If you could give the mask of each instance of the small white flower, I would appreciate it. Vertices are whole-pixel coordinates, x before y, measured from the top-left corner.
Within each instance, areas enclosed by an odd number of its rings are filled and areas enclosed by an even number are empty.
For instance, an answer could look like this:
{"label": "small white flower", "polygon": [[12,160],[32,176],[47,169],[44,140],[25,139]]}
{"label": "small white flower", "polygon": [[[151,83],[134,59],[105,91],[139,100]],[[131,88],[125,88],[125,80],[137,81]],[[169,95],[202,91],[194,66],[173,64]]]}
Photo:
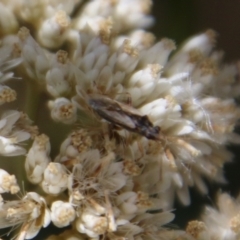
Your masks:
{"label": "small white flower", "polygon": [[17,183],[16,177],[13,175],[9,175],[5,170],[1,169],[0,170],[0,193],[10,192],[11,194],[15,194],[19,191],[19,187]]}
{"label": "small white flower", "polygon": [[[14,74],[13,72],[9,72],[9,70],[19,65],[22,61],[21,57],[20,57],[18,52],[14,46],[13,46],[17,41],[15,36],[10,36],[1,39],[0,56],[1,56],[0,61],[0,82],[1,84],[5,83],[9,80],[13,78]],[[1,17],[5,18],[1,15],[0,20],[1,23]],[[3,6],[1,4],[1,10]]]}
{"label": "small white flower", "polygon": [[19,43],[21,51],[21,56],[23,60],[23,64],[28,75],[33,81],[37,81],[40,85],[42,85],[45,78],[46,73],[49,68],[49,62],[43,50],[38,44],[31,36],[28,29],[24,27],[22,27],[19,31],[18,33]]}
{"label": "small white flower", "polygon": [[62,45],[66,38],[66,33],[70,24],[70,20],[67,14],[62,10],[55,12],[55,15],[50,18],[45,20],[40,27],[38,34],[38,38],[42,45],[48,48],[52,48],[54,49],[58,48]]}
{"label": "small white flower", "polygon": [[207,227],[206,228],[207,235],[209,236],[209,239],[214,239],[212,238],[223,240],[232,240],[239,239],[240,235],[240,209],[239,198],[236,200],[232,199],[228,194],[224,193],[220,193],[218,196],[217,207],[218,205],[218,210],[211,207],[206,207],[202,217],[204,223]]}
{"label": "small white flower", "polygon": [[116,24],[115,28],[117,32],[127,31],[133,28],[142,28],[151,25],[153,20],[152,17],[147,15],[150,9],[151,5],[151,1],[146,0],[142,1],[138,0],[131,0],[130,2],[125,0],[120,0],[116,5],[114,2],[101,0],[94,2],[90,2],[86,4],[83,10],[82,15],[81,14],[77,23],[77,28],[82,28],[88,21],[97,16],[107,17],[111,16]]}
{"label": "small white flower", "polygon": [[12,101],[16,100],[16,91],[6,86],[0,85],[0,105],[8,102],[12,102]]}
{"label": "small white flower", "polygon": [[13,156],[22,155],[26,152],[24,148],[18,146],[18,144],[29,139],[30,138],[30,134],[29,133],[22,130],[19,130],[16,126],[17,121],[19,120],[21,115],[20,112],[11,110],[12,111],[7,111],[2,115],[2,119],[0,121],[0,154],[6,156]]}
{"label": "small white flower", "polygon": [[55,97],[59,97],[59,96],[67,94],[69,91],[69,85],[67,81],[65,81],[64,76],[63,76],[61,71],[57,69],[52,69],[52,70],[48,72],[46,76],[47,84],[47,89],[50,94]]}
{"label": "small white flower", "polygon": [[124,192],[117,197],[116,202],[117,207],[119,208],[121,213],[121,217],[125,219],[131,219],[135,216],[141,212],[145,212],[145,211],[150,209],[153,207],[153,203],[150,199],[146,193],[140,192],[137,193],[133,192]]}
{"label": "small white flower", "polygon": [[92,150],[84,154],[80,155],[80,157],[77,162],[79,164],[75,164],[73,170],[73,175],[74,179],[78,182],[78,189],[83,192],[87,192],[91,189],[98,192],[102,194],[104,189],[108,189],[110,192],[114,192],[120,189],[125,185],[127,181],[127,177],[122,172],[122,164],[120,163],[113,162],[115,157],[113,152],[108,153],[106,156],[101,158],[98,150]]}
{"label": "small white flower", "polygon": [[47,166],[50,161],[49,153],[50,151],[50,146],[49,139],[46,135],[42,134],[43,135],[36,136],[32,146],[29,151],[26,157],[25,164],[25,171],[26,169],[28,180],[35,184],[36,184],[41,182],[43,177],[43,173]]}
{"label": "small white flower", "polygon": [[0,210],[1,222],[1,228],[13,226],[22,225],[19,235],[19,239],[31,239],[36,236],[42,227],[47,227],[50,223],[51,219],[50,216],[50,212],[47,208],[46,203],[44,198],[34,192],[28,192],[23,199],[16,201],[11,201],[7,202],[2,205]]}
{"label": "small white flower", "polygon": [[134,105],[137,106],[144,102],[154,90],[155,89],[158,82],[158,79],[160,75],[161,66],[158,64],[150,64],[144,69],[142,69],[134,73],[129,80],[128,85],[128,91],[131,95],[132,98],[131,101],[134,102]]}
{"label": "small white flower", "polygon": [[54,97],[58,97],[66,95],[71,91],[71,84],[73,80],[74,76],[73,68],[67,57],[67,52],[63,51],[64,50],[59,50],[54,56],[52,59],[51,64],[51,68],[47,72],[45,78],[46,76],[46,87],[48,92]]}
{"label": "small white flower", "polygon": [[75,210],[71,204],[67,202],[60,201],[56,201],[52,203],[51,208],[51,219],[54,225],[60,228],[63,227],[68,226],[75,218]]}
{"label": "small white flower", "polygon": [[103,234],[107,231],[108,227],[108,221],[107,217],[98,215],[93,213],[95,212],[89,211],[86,209],[85,211],[84,209],[80,216],[77,220],[76,225],[77,230],[81,233],[85,233],[88,236],[92,238],[95,238]]}
{"label": "small white flower", "polygon": [[68,183],[68,175],[65,168],[62,164],[58,163],[56,163],[50,162],[44,171],[43,181],[42,181],[41,185],[44,191],[49,194],[54,194],[54,195],[58,194],[66,189],[67,189]]}
{"label": "small white flower", "polygon": [[206,55],[210,53],[216,42],[216,38],[217,34],[212,30],[207,30],[206,32],[193,37],[187,41],[186,42],[181,50],[182,54],[184,52],[188,52],[193,49],[197,49],[201,51]]}
{"label": "small white flower", "polygon": [[18,23],[14,14],[8,7],[1,3],[0,6],[0,18],[1,30],[2,34],[8,34],[12,33],[16,31],[18,27]]}
{"label": "small white flower", "polygon": [[[126,72],[126,74],[132,72],[135,68],[137,65],[139,61],[139,50],[134,46],[132,44],[131,40],[127,39],[125,39],[122,44],[117,53],[116,57],[116,61],[115,66],[118,70]],[[114,56],[110,57],[113,58],[113,57]]]}
{"label": "small white flower", "polygon": [[51,117],[56,121],[58,121],[66,124],[70,124],[74,123],[77,119],[77,109],[74,103],[65,98],[58,98],[54,100],[56,101],[50,101],[48,105],[50,107],[51,111]]}
{"label": "small white flower", "polygon": [[[51,221],[49,208],[48,210],[45,199],[36,193],[34,192],[30,192],[22,199],[28,203],[29,201],[29,205],[33,204],[34,207],[30,213],[29,220],[33,222],[27,231],[26,235],[26,239],[30,239],[37,235],[41,227],[47,227],[50,223]],[[40,222],[37,222],[37,220],[40,220]]]}
{"label": "small white flower", "polygon": [[203,222],[199,221],[190,221],[187,226],[186,230],[186,234],[187,233],[195,239],[203,239],[210,240],[211,238],[211,237],[207,232],[207,227]]}
{"label": "small white flower", "polygon": [[61,145],[59,154],[56,158],[55,161],[58,162],[63,162],[68,160],[78,158],[81,153],[85,153],[89,151],[91,148],[93,144],[93,141],[87,130],[81,129],[80,130],[76,130],[71,133],[64,141]]}
{"label": "small white flower", "polygon": [[152,46],[149,48],[143,50],[140,54],[140,61],[141,65],[146,66],[149,64],[158,64],[161,66],[165,66],[167,63],[169,56],[172,51],[176,49],[175,43],[171,40],[165,38],[160,41],[156,43]]}
{"label": "small white flower", "polygon": [[0,121],[0,125],[1,135],[9,134],[11,131],[14,125],[20,117],[20,112],[12,110],[10,111],[6,111],[2,116],[2,120]]}

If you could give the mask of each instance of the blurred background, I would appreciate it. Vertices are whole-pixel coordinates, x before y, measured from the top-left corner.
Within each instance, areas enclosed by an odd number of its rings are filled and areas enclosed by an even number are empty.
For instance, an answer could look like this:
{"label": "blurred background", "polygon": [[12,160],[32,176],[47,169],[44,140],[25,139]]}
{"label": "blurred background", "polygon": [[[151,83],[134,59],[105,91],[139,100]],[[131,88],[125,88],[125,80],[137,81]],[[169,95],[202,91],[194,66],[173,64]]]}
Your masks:
{"label": "blurred background", "polygon": [[178,45],[188,37],[211,28],[219,34],[217,48],[224,50],[226,54],[225,57],[227,61],[235,61],[240,59],[240,0],[153,0],[153,4],[152,13],[156,19],[155,24],[151,29],[159,38],[168,37],[176,41],[177,45]]}
{"label": "blurred background", "polygon": [[[150,29],[159,39],[166,37],[173,39],[178,47],[186,39],[210,28],[216,31],[218,34],[216,49],[225,51],[224,60],[228,63],[237,63],[240,58],[240,0],[153,0],[153,4],[152,13],[156,19],[154,24]],[[177,215],[174,222],[177,228],[185,228],[188,221],[198,218],[201,211],[206,204],[216,207],[215,202],[216,193],[220,191],[224,191],[235,197],[240,193],[240,146],[232,146],[234,145],[228,147],[233,154],[233,161],[225,166],[225,174],[228,184],[222,186],[209,183],[209,194],[206,196],[202,196],[195,190],[191,189],[192,205],[188,207],[182,207],[176,200],[174,213]],[[236,127],[236,131],[240,134],[240,127]],[[240,99],[235,99],[239,103]]]}

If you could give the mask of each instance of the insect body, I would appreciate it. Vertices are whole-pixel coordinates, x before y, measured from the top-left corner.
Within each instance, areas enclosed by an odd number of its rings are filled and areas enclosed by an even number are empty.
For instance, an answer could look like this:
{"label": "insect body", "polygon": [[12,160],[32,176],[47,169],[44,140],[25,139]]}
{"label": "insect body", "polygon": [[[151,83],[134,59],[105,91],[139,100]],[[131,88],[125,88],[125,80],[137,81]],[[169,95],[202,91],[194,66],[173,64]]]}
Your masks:
{"label": "insect body", "polygon": [[107,97],[103,96],[93,95],[89,95],[88,103],[95,112],[102,118],[114,125],[119,126],[130,131],[137,133],[144,136],[149,139],[156,140],[160,140],[160,127],[153,125],[149,119],[147,115],[142,116],[137,110],[126,105],[113,100]]}

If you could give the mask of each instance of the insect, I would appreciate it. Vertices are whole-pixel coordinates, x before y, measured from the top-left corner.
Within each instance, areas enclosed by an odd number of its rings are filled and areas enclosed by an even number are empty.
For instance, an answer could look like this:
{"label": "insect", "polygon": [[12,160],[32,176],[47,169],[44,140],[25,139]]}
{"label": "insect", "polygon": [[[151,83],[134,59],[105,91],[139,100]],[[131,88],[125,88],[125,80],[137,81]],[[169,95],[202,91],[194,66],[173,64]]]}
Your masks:
{"label": "insect", "polygon": [[108,122],[115,126],[119,126],[132,132],[134,132],[146,137],[146,138],[154,140],[160,140],[160,127],[153,125],[146,114],[142,116],[138,110],[127,105],[111,99],[105,96],[99,95],[89,95],[88,99],[88,103],[95,113]]}

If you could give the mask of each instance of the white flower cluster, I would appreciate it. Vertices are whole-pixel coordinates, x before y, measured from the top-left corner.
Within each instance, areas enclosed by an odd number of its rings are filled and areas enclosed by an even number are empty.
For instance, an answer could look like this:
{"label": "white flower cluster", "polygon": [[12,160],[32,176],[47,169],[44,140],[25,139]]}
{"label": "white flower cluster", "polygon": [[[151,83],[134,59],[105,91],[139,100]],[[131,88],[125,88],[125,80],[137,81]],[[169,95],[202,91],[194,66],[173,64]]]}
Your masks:
{"label": "white flower cluster", "polygon": [[192,239],[204,239],[208,240],[215,239],[224,240],[222,239],[232,240],[239,239],[240,235],[240,208],[239,197],[235,200],[231,198],[228,194],[224,193],[218,194],[217,204],[218,210],[214,209],[211,207],[206,207],[202,217],[202,221],[193,221],[189,222],[186,230],[187,234],[185,234],[194,238]]}
{"label": "white flower cluster", "polygon": [[[37,235],[42,227],[47,227],[51,222],[58,228],[69,226],[68,230],[57,236],[49,236],[48,240],[61,239],[75,240],[90,239],[122,240],[126,239],[143,240],[168,239],[211,239],[238,240],[240,235],[240,204],[225,194],[220,195],[218,201],[219,211],[207,207],[202,220],[190,222],[185,232],[162,227],[175,219],[172,211],[175,194],[184,205],[190,205],[189,187],[195,187],[204,195],[208,190],[204,179],[224,184],[223,165],[231,160],[231,155],[224,145],[230,143],[240,143],[240,138],[233,130],[240,116],[240,110],[233,100],[240,94],[240,85],[237,79],[237,66],[222,63],[221,54],[214,50],[215,34],[212,29],[191,38],[169,58],[172,51],[176,49],[174,42],[165,38],[156,43],[154,35],[144,30],[153,20],[149,13],[152,2],[148,0],[96,0],[83,3],[79,0],[64,1],[60,0],[20,1],[10,0],[0,3],[1,45],[0,50],[0,104],[7,103],[16,99],[16,91],[3,84],[15,74],[29,89],[31,98],[26,97],[27,108],[22,110],[30,113],[38,107],[39,100],[48,101],[49,114],[53,121],[48,123],[53,130],[59,124],[71,126],[71,130],[62,143],[55,157],[51,152],[52,139],[47,134],[40,134],[27,115],[15,110],[2,110],[0,122],[0,156],[10,156],[24,155],[26,151],[22,143],[32,137],[33,141],[25,157],[25,177],[34,187],[20,199],[12,201],[0,200],[0,228],[20,226],[17,240],[32,239]],[[14,175],[9,175],[6,170],[0,169],[0,193],[16,194],[20,189]],[[18,26],[23,23],[29,28]],[[62,135],[56,131],[56,138]],[[37,114],[46,115],[45,111]]]}

